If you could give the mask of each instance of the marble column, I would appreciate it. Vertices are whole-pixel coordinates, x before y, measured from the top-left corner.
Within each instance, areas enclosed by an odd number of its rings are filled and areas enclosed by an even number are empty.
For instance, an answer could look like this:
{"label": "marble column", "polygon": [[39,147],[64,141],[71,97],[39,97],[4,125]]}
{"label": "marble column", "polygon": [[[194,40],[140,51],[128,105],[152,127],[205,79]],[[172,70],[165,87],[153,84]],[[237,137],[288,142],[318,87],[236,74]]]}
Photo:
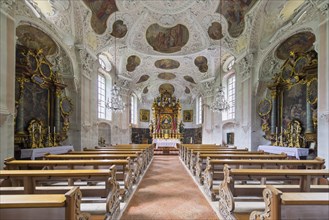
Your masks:
{"label": "marble column", "polygon": [[271,134],[275,134],[276,133],[277,121],[277,92],[276,90],[272,90],[271,93],[272,102],[271,119]]}
{"label": "marble column", "polygon": [[306,103],[306,129],[305,133],[314,133],[314,129],[312,115],[312,109],[311,105],[307,100]]}

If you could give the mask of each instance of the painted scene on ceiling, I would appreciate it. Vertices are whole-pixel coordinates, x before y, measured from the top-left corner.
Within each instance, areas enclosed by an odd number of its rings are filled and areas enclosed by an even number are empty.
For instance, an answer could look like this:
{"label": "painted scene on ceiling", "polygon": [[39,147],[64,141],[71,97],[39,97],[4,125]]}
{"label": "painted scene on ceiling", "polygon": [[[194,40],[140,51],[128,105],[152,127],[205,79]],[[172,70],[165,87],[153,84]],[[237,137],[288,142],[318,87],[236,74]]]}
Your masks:
{"label": "painted scene on ceiling", "polygon": [[179,24],[171,28],[166,28],[161,26],[157,24],[153,24],[147,29],[146,33],[146,37],[147,41],[153,48],[156,51],[164,53],[172,53],[177,52],[181,50],[183,46],[185,46],[188,41],[189,37],[189,32],[186,26]]}

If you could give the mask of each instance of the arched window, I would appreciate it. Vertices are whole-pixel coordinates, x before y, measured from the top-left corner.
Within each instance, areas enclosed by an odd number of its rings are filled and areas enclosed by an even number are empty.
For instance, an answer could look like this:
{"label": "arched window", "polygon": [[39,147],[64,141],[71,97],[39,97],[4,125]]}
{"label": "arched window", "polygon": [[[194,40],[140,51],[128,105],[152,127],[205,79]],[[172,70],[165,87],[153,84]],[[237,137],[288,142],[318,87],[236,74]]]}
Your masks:
{"label": "arched window", "polygon": [[133,124],[137,124],[137,98],[135,94],[132,94],[130,98],[130,107],[131,105],[130,114],[130,123]]}
{"label": "arched window", "polygon": [[98,118],[101,119],[110,120],[112,119],[112,115],[110,110],[107,108],[106,107],[106,102],[111,99],[112,81],[111,76],[101,69],[99,69],[98,78]]}
{"label": "arched window", "polygon": [[227,119],[234,119],[235,117],[235,75],[234,73],[230,75],[227,80],[227,100],[229,104],[230,107],[227,112]]}
{"label": "arched window", "polygon": [[203,115],[202,110],[202,98],[200,95],[196,100],[196,124],[202,124],[202,113]]}
{"label": "arched window", "polygon": [[106,100],[105,81],[105,76],[102,74],[98,74],[98,118],[105,119],[105,104]]}

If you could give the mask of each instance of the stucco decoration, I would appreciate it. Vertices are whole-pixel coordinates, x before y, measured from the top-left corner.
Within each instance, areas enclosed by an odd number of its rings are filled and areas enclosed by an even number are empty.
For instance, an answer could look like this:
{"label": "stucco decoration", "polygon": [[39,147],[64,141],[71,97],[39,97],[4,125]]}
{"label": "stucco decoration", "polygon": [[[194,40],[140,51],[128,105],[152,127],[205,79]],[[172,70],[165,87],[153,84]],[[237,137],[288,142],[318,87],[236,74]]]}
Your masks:
{"label": "stucco decoration", "polygon": [[39,29],[29,25],[21,25],[16,28],[16,35],[18,39],[18,42],[27,47],[35,50],[39,50],[42,49],[44,54],[47,55],[51,55],[55,54],[58,50],[58,48],[55,42],[45,33]]}
{"label": "stucco decoration", "polygon": [[158,60],[155,62],[155,66],[158,68],[163,69],[174,69],[179,68],[180,64],[178,61],[170,59],[160,59],[162,60]]}
{"label": "stucco decoration", "polygon": [[117,38],[122,38],[126,35],[127,31],[128,31],[127,26],[122,20],[118,20],[114,22],[112,27],[112,31],[111,35]]}
{"label": "stucco decoration", "polygon": [[103,34],[107,28],[107,21],[111,14],[117,11],[118,11],[115,0],[104,0],[100,1],[88,0],[83,0],[83,1],[88,7],[91,10],[92,14],[91,21],[91,25],[94,31],[98,34]]}
{"label": "stucco decoration", "polygon": [[190,76],[184,76],[184,79],[189,82],[195,84],[196,84],[196,83],[192,77]]}
{"label": "stucco decoration", "polygon": [[151,77],[148,75],[142,75],[136,83],[136,84],[141,83],[146,81]]}
{"label": "stucco decoration", "polygon": [[156,51],[164,53],[174,53],[181,50],[184,45],[188,42],[189,38],[189,32],[186,26],[179,24],[175,26],[170,28],[166,28],[161,26],[158,24],[153,24],[147,29],[146,33],[146,37],[147,41],[153,48]]}
{"label": "stucco decoration", "polygon": [[280,59],[285,60],[289,58],[290,54],[290,52],[306,52],[312,48],[313,44],[315,41],[315,36],[313,33],[309,32],[302,32],[294,35],[290,37],[286,40],[277,48],[276,52],[276,56]]}
{"label": "stucco decoration", "polygon": [[161,94],[167,91],[168,92],[171,94],[174,94],[175,90],[175,88],[172,84],[166,83],[165,84],[161,84],[159,87],[159,93]]}
{"label": "stucco decoration", "polygon": [[126,67],[127,71],[132,72],[140,65],[141,61],[139,57],[134,55],[128,57]]}
{"label": "stucco decoration", "polygon": [[195,58],[194,63],[198,68],[201,73],[204,73],[208,71],[208,62],[206,57],[203,56],[199,56]]}
{"label": "stucco decoration", "polygon": [[245,27],[245,15],[250,11],[257,1],[258,0],[222,0],[217,10],[218,13],[223,14],[226,19],[228,23],[228,31],[231,36],[235,38],[239,37],[243,31]]}
{"label": "stucco decoration", "polygon": [[224,36],[222,32],[222,26],[221,24],[217,22],[213,22],[209,28],[208,29],[208,34],[211,39],[216,40],[220,40]]}
{"label": "stucco decoration", "polygon": [[158,78],[165,80],[171,80],[176,78],[176,75],[172,73],[162,72],[164,73],[160,73],[158,76]]}

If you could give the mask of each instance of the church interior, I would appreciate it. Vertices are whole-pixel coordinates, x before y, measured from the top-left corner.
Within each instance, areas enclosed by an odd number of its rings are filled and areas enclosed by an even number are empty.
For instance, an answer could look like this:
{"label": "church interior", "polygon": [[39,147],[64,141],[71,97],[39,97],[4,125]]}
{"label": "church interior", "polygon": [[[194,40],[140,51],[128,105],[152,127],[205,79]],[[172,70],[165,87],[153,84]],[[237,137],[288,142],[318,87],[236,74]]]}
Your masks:
{"label": "church interior", "polygon": [[329,219],[329,203],[329,2],[324,0],[75,0],[1,0],[0,8],[0,219],[77,219],[82,220],[119,219]]}

